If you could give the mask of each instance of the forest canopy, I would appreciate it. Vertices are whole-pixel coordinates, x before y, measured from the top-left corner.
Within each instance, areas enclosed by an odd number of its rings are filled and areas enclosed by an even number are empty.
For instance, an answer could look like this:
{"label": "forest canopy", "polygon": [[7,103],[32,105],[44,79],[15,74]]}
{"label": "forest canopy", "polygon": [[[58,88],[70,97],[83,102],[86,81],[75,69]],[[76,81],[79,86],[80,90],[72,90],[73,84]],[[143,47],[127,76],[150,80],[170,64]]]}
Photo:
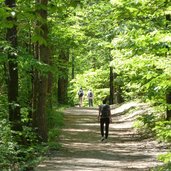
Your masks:
{"label": "forest canopy", "polygon": [[[0,89],[0,119],[0,127],[4,128],[1,134],[0,142],[3,142],[0,146],[1,157],[0,158],[0,168],[11,168],[11,158],[5,158],[10,154],[14,154],[13,160],[15,164],[19,161],[18,152],[16,148],[17,144],[28,152],[30,146],[36,146],[37,142],[46,143],[50,140],[50,131],[49,125],[51,125],[54,108],[59,108],[60,105],[68,105],[73,106],[78,103],[78,97],[77,92],[81,86],[86,92],[92,88],[94,95],[94,103],[96,107],[101,103],[102,99],[107,98],[109,104],[120,103],[127,101],[138,99],[157,107],[161,114],[166,116],[165,119],[170,121],[171,115],[171,63],[170,59],[171,55],[170,49],[171,45],[171,4],[170,0],[83,0],[23,0],[0,0]],[[26,163],[26,154],[21,151],[22,160]],[[30,154],[36,154],[38,148],[33,148]],[[88,102],[85,100],[83,106],[88,106]],[[32,159],[31,155],[27,158]]]}

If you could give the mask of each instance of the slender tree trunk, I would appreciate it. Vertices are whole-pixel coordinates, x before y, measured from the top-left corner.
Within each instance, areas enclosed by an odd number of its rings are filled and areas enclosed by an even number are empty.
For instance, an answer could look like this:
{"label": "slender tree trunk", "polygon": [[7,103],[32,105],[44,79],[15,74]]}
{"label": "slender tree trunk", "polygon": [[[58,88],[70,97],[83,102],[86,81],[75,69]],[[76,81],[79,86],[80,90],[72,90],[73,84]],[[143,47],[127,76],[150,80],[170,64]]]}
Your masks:
{"label": "slender tree trunk", "polygon": [[[17,34],[16,19],[15,12],[14,14],[13,12],[14,16],[9,16],[7,19],[9,20],[7,21],[13,22],[13,26],[12,27],[7,29],[6,38],[6,39],[10,44],[13,49],[8,54],[8,93],[9,111],[9,120],[10,120],[12,125],[12,129],[18,131],[16,130],[21,130],[21,122],[20,109],[18,101],[18,73],[17,54],[17,49],[16,51],[17,45]],[[10,8],[12,12],[14,7],[15,9],[16,4],[15,0],[5,0],[5,4]],[[11,12],[9,13],[12,15]]]}
{"label": "slender tree trunk", "polygon": [[168,93],[166,96],[166,102],[168,106],[167,105],[166,116],[166,120],[171,120],[171,93]]}
{"label": "slender tree trunk", "polygon": [[[114,102],[114,78],[113,67],[110,67],[110,83],[109,81],[110,89],[109,102],[109,104],[113,104]],[[109,55],[110,55],[109,60],[112,61],[112,58],[110,54],[110,52],[109,50]]]}
{"label": "slender tree trunk", "polygon": [[[48,78],[47,76],[40,74],[39,81],[39,87],[38,104],[38,112],[37,110],[38,118],[38,132],[41,137],[42,137],[43,141],[47,141],[48,137],[47,122],[47,114],[46,116],[47,109],[46,105],[47,106],[46,102],[47,98]],[[42,36],[47,42],[48,36],[47,18],[47,10],[41,9],[40,11],[40,15],[46,22],[46,23],[41,24],[41,28],[43,32],[42,35]],[[40,60],[46,64],[50,63],[49,62],[49,51],[48,47],[43,44],[42,44],[39,46],[40,50]],[[47,7],[48,0],[40,0],[41,5],[43,5]]]}
{"label": "slender tree trunk", "polygon": [[61,104],[66,104],[68,102],[67,95],[68,79],[68,70],[69,54],[69,50],[65,51],[62,50],[60,54],[60,60],[63,62],[61,63],[66,65],[67,66],[59,67],[59,73],[62,73],[59,75],[58,84],[58,102]]}
{"label": "slender tree trunk", "polygon": [[73,55],[72,57],[72,79],[74,79],[75,75],[75,59]]}
{"label": "slender tree trunk", "polygon": [[[171,106],[171,93],[170,88],[166,93],[166,102],[168,106],[167,106],[166,114],[166,118],[167,120],[171,120],[171,107],[168,107]],[[170,14],[166,14],[166,30],[168,26],[168,22],[170,22],[171,20],[171,15]],[[165,3],[166,6],[168,2],[168,0],[166,0]],[[169,52],[169,47],[167,47],[168,49]],[[167,54],[166,52],[166,56],[167,58]]]}
{"label": "slender tree trunk", "polygon": [[[39,89],[38,85],[39,87],[38,80],[39,82],[38,77],[38,71],[35,69],[33,69],[32,87],[32,122],[33,128],[38,128],[38,119],[37,114],[38,116],[37,112],[38,96],[38,89]],[[37,42],[34,46],[34,55],[35,59],[39,60],[39,47]]]}
{"label": "slender tree trunk", "polygon": [[[48,103],[47,101],[48,105],[47,105],[50,110],[52,110],[52,105],[53,101],[52,103],[53,96],[52,89],[53,89],[52,84],[53,86],[52,82],[53,84],[53,77],[52,73],[49,73],[48,78],[48,86],[47,91],[48,95],[47,99],[48,97]],[[52,58],[50,57],[52,57],[50,49],[49,50],[49,56],[48,54],[49,58],[49,65],[52,66]]]}
{"label": "slender tree trunk", "polygon": [[67,104],[68,100],[67,99],[67,93],[68,79],[66,78],[59,78],[58,81],[58,102],[61,104]]}
{"label": "slender tree trunk", "polygon": [[109,104],[113,104],[114,100],[114,84],[113,86],[114,82],[114,78],[113,67],[110,67],[110,95]]}

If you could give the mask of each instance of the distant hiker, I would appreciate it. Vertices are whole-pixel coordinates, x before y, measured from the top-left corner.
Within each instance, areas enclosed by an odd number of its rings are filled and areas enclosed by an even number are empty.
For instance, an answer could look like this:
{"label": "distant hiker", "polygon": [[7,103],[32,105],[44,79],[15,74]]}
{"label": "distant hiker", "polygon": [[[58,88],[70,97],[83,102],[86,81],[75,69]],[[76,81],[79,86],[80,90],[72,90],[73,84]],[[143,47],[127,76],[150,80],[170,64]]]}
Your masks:
{"label": "distant hiker", "polygon": [[107,103],[106,105],[106,100],[103,100],[103,104],[99,106],[99,112],[98,119],[100,122],[100,127],[101,137],[102,135],[101,141],[107,142],[108,135],[109,131],[109,124],[112,120],[111,119],[111,112],[110,107]]}
{"label": "distant hiker", "polygon": [[81,108],[82,106],[83,99],[84,93],[82,87],[81,87],[78,92],[78,96],[80,105]]}
{"label": "distant hiker", "polygon": [[88,100],[89,107],[93,107],[93,95],[94,97],[92,90],[88,90],[87,96]]}

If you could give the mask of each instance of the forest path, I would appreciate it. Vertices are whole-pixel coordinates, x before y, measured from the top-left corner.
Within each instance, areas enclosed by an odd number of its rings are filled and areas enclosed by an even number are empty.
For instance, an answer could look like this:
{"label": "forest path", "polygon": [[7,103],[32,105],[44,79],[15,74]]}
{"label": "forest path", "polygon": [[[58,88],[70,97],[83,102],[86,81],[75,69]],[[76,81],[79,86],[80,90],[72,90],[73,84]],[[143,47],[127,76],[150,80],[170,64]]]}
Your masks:
{"label": "forest path", "polygon": [[[142,140],[140,136],[136,134],[132,127],[134,118],[138,115],[142,113],[146,110],[146,106],[142,104],[129,103],[121,106],[112,110],[113,117],[113,121],[110,125],[109,137],[107,143],[100,142],[100,136],[99,123],[97,122],[97,118],[98,110],[94,108],[70,108],[65,111],[64,117],[65,121],[64,120],[65,125],[62,130],[61,140],[62,146],[61,150],[50,155],[49,159],[46,160],[38,166],[35,170],[38,171],[149,171],[151,168],[161,164],[161,163],[156,160],[157,155],[165,152],[164,148],[151,139],[146,139]],[[127,115],[128,114],[123,115],[127,110],[139,104],[139,108],[135,110],[132,110],[131,114]]]}

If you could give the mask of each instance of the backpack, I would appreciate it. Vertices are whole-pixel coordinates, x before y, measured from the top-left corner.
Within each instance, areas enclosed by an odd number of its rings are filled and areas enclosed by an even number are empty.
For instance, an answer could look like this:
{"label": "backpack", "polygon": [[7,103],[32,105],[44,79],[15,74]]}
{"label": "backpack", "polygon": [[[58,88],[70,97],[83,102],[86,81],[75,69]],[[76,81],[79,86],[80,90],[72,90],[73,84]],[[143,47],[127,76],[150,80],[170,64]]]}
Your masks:
{"label": "backpack", "polygon": [[81,91],[80,90],[78,94],[80,98],[81,97],[83,96],[83,92]]}
{"label": "backpack", "polygon": [[89,94],[89,97],[92,97],[93,95],[91,91]]}
{"label": "backpack", "polygon": [[109,116],[110,110],[109,105],[105,104],[104,103],[101,107],[101,117],[104,118],[108,118]]}

